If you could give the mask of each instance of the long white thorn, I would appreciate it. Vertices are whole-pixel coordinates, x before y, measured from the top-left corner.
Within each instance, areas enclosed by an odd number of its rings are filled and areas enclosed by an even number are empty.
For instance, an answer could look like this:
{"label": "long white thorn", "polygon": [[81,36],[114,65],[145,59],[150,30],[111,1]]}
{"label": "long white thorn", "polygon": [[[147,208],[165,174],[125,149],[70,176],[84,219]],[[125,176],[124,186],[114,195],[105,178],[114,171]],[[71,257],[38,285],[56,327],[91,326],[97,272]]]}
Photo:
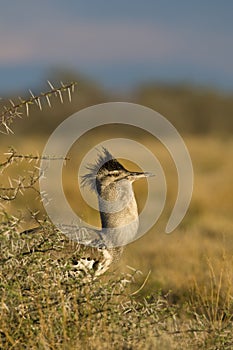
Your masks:
{"label": "long white thorn", "polygon": [[47,81],[47,82],[52,90],[54,90],[55,89],[51,82],[48,80]]}
{"label": "long white thorn", "polygon": [[26,108],[26,116],[29,116],[29,104],[27,102],[25,106]]}

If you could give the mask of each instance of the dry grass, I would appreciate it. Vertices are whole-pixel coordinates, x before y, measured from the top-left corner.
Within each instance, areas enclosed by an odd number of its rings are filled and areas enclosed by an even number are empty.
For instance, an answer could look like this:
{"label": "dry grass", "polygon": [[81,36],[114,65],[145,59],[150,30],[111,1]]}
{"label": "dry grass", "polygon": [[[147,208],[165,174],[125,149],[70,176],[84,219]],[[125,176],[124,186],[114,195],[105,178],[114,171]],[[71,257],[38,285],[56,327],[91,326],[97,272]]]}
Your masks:
{"label": "dry grass", "polygon": [[[168,188],[168,202],[165,210],[159,221],[148,234],[127,247],[119,267],[99,280],[88,282],[67,277],[70,269],[69,261],[52,259],[48,253],[51,246],[62,251],[64,237],[55,233],[49,225],[45,224],[45,233],[35,237],[18,235],[20,228],[34,224],[27,209],[42,209],[33,191],[27,191],[9,204],[3,202],[0,230],[1,257],[0,284],[1,301],[0,308],[0,348],[9,349],[137,349],[232,349],[233,345],[232,331],[233,297],[233,260],[232,204],[233,190],[232,183],[233,167],[232,160],[233,140],[208,137],[189,137],[185,138],[193,161],[195,177],[195,183],[192,202],[186,217],[179,227],[170,236],[163,233],[166,222],[175,199],[177,187],[175,169],[170,157],[162,146],[148,138],[141,140],[152,149],[161,162],[167,176]],[[96,214],[81,201],[78,189],[71,192],[72,180],[75,167],[69,165],[64,175],[66,192],[71,204],[79,212],[81,206],[84,218],[98,222]],[[1,181],[4,186],[8,183],[7,175],[14,177],[23,173],[27,176],[29,168],[23,163],[12,165],[4,174]],[[42,149],[42,142],[28,139],[17,145],[18,153],[26,153]],[[135,187],[141,209],[146,199],[138,194],[140,190],[146,192],[146,183],[140,182]],[[143,289],[133,295],[141,286],[147,275],[149,270],[151,273]],[[19,222],[11,214],[24,219]],[[82,145],[83,154],[88,145]],[[128,269],[127,265],[132,266],[135,270]],[[142,275],[136,271],[141,269]]]}

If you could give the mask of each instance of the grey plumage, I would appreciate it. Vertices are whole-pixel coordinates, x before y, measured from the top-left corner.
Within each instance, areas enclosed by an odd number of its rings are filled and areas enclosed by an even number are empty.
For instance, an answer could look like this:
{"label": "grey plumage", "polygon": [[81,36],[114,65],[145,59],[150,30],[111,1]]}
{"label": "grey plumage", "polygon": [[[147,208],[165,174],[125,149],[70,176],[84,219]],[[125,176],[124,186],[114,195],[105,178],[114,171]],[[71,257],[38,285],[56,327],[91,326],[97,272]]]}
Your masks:
{"label": "grey plumage", "polygon": [[[94,230],[87,228],[83,228],[85,235],[85,239],[82,244],[80,237],[80,229],[77,231],[68,229],[67,235],[70,239],[62,251],[58,252],[50,252],[54,259],[59,256],[72,256],[72,262],[73,266],[71,275],[75,276],[81,274],[96,277],[106,272],[113,262],[118,261],[123,251],[123,246],[130,242],[137,233],[139,222],[137,205],[132,184],[136,180],[140,178],[151,176],[153,174],[140,172],[132,172],[125,169],[121,163],[111,155],[111,153],[104,147],[99,154],[95,164],[88,164],[87,167],[88,172],[82,177],[81,182],[82,186],[86,187],[95,192],[98,197],[99,209],[101,221],[101,230]],[[31,229],[29,233],[36,233],[40,228]]]}

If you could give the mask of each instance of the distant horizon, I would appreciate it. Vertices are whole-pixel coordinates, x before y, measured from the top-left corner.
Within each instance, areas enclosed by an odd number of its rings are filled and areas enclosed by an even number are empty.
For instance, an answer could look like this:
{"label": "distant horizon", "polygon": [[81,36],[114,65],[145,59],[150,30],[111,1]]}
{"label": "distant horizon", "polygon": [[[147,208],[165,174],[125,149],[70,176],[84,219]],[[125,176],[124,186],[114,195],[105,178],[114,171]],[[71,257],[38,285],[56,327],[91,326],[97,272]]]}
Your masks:
{"label": "distant horizon", "polygon": [[[81,82],[86,81],[93,84],[93,85],[102,90],[111,94],[120,95],[118,94],[127,95],[132,94],[136,90],[146,86],[152,85],[156,86],[177,88],[181,87],[194,89],[207,90],[212,90],[218,93],[229,94],[233,94],[233,87],[229,84],[221,84],[212,82],[207,80],[202,82],[178,77],[172,79],[163,77],[143,78],[135,77],[135,79],[116,82],[112,83],[106,79],[100,79],[98,74],[94,75],[88,74],[88,72],[84,73],[80,71],[70,70],[73,75],[75,81],[79,82],[79,77],[81,77]],[[22,68],[16,73],[17,79],[14,79],[14,74],[8,74],[7,70],[3,73],[0,66],[0,76],[4,76],[4,86],[0,83],[0,98],[2,98],[13,95],[26,93],[30,90],[37,90],[46,89],[48,79],[49,80],[56,85],[56,80],[59,80],[59,73],[56,77],[53,73],[53,69],[36,69],[34,73],[33,70],[23,69]],[[67,83],[73,79],[68,79],[62,82]],[[60,67],[59,71],[61,74],[64,70]],[[67,71],[66,67],[63,67],[65,72]],[[24,75],[30,75],[27,77]]]}

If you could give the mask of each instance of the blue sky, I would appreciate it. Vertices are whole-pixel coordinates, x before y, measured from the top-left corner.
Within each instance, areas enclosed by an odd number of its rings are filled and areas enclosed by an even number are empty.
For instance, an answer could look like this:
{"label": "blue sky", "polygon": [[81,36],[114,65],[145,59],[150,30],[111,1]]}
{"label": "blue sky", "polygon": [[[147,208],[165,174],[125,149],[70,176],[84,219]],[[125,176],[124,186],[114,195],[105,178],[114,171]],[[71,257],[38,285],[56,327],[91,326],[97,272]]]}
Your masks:
{"label": "blue sky", "polygon": [[124,89],[131,88],[142,82],[157,81],[170,83],[179,82],[193,83],[199,85],[212,85],[219,89],[227,89],[233,91],[233,0],[227,0],[198,0],[194,1],[176,0],[120,0],[116,1],[98,0],[94,1],[86,0],[47,0],[34,1],[26,0],[0,0],[0,94],[32,88],[46,81],[49,74],[49,70],[55,67],[64,67],[88,76],[107,88],[116,89]]}

